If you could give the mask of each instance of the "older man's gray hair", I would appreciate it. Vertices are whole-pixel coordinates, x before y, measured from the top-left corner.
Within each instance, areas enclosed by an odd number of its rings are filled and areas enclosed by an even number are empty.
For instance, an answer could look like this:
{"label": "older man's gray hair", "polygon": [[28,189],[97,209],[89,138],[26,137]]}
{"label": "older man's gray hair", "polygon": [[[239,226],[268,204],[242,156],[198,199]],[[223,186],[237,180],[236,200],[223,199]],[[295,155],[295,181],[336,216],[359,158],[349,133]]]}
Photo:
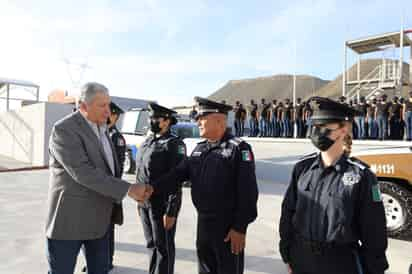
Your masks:
{"label": "older man's gray hair", "polygon": [[80,95],[79,99],[79,103],[84,102],[88,104],[92,102],[97,93],[102,93],[108,95],[109,95],[109,91],[107,87],[102,84],[95,82],[90,82],[88,83],[87,83],[82,86]]}

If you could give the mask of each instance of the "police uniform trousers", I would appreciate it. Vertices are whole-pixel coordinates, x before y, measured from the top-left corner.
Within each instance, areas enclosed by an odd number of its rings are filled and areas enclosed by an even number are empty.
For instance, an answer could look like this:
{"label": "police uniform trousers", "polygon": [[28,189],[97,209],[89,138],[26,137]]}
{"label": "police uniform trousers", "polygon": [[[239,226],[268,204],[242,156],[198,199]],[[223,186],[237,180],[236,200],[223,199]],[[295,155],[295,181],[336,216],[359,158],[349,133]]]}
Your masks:
{"label": "police uniform trousers", "polygon": [[225,223],[224,218],[213,215],[207,215],[199,213],[198,217],[197,232],[197,239],[196,243],[197,249],[199,274],[239,274],[243,273],[244,265],[244,254],[243,252],[238,255],[233,254],[231,251],[231,246],[230,242],[223,242],[230,228]]}
{"label": "police uniform trousers", "polygon": [[165,207],[156,207],[138,206],[139,215],[143,226],[144,234],[150,254],[149,253],[150,258],[149,271],[150,274],[174,274],[175,252],[175,240],[176,224],[169,230],[165,230],[163,221],[163,217],[165,213]]}
{"label": "police uniform trousers", "polygon": [[302,239],[295,239],[290,249],[290,262],[293,274],[361,274],[362,273],[361,263],[359,255],[356,249],[348,246],[323,247],[307,242]]}

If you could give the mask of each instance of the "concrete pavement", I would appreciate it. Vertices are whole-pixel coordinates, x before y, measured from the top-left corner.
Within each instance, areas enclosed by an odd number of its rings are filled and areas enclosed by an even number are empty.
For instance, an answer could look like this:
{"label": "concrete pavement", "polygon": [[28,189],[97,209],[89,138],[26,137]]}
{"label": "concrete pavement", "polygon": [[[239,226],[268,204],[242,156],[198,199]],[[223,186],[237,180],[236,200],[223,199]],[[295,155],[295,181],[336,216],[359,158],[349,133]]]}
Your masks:
{"label": "concrete pavement", "polygon": [[[45,208],[48,184],[48,170],[0,174],[0,256],[1,260],[0,273],[34,274],[47,272],[44,231]],[[255,151],[260,194],[259,199],[259,216],[256,222],[251,225],[248,232],[246,255],[246,273],[254,274],[263,273],[286,273],[285,267],[280,258],[277,246],[279,237],[277,232],[281,201],[289,179],[290,171],[294,162],[303,154],[313,151],[312,147],[306,143],[285,143],[281,144],[253,142],[252,145]],[[116,267],[113,273],[134,274],[146,273],[148,258],[144,244],[143,230],[137,216],[135,202],[127,198],[124,203],[125,213],[125,224],[116,230],[116,252],[115,263]],[[176,257],[176,273],[186,274],[194,274],[197,270],[195,244],[196,213],[191,202],[189,189],[184,189],[183,204],[178,224],[176,239],[177,252]],[[394,274],[405,274],[412,260],[412,242],[390,240],[387,254],[391,268],[387,273]],[[80,255],[75,273],[81,273],[80,269],[84,264],[83,256]],[[129,180],[133,181],[134,176],[126,176]]]}

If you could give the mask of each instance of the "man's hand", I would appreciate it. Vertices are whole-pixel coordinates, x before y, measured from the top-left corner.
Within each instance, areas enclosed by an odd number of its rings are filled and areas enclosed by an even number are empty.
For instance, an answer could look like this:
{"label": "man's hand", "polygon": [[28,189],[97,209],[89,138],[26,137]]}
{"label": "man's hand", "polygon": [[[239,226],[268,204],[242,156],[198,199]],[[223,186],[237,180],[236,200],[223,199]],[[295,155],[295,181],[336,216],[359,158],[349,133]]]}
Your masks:
{"label": "man's hand", "polygon": [[176,217],[169,217],[171,216],[164,215],[163,217],[163,221],[165,230],[170,230],[174,225],[176,221]]}
{"label": "man's hand", "polygon": [[153,187],[149,185],[145,184],[132,184],[129,188],[128,192],[128,196],[135,200],[139,202],[143,202],[150,198],[153,192]]}
{"label": "man's hand", "polygon": [[286,264],[288,272],[288,274],[293,274],[293,272],[290,264],[288,264],[290,263]]}
{"label": "man's hand", "polygon": [[226,242],[231,242],[231,250],[233,254],[237,255],[242,252],[245,247],[245,234],[238,232],[232,229],[231,229],[224,240]]}

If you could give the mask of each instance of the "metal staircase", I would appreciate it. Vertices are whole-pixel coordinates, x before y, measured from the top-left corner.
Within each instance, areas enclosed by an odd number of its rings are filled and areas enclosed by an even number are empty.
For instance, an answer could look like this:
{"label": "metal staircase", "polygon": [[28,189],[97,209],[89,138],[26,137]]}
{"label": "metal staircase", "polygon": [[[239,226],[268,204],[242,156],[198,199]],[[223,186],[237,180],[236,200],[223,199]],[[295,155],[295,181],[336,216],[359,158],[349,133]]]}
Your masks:
{"label": "metal staircase", "polygon": [[359,99],[359,97],[363,96],[367,99],[373,96],[378,92],[382,92],[386,90],[396,90],[400,85],[400,72],[399,65],[398,61],[392,60],[384,60],[384,62],[376,67],[371,71],[362,79],[358,81],[348,81],[348,85],[355,85],[347,92],[346,96],[348,100]]}

